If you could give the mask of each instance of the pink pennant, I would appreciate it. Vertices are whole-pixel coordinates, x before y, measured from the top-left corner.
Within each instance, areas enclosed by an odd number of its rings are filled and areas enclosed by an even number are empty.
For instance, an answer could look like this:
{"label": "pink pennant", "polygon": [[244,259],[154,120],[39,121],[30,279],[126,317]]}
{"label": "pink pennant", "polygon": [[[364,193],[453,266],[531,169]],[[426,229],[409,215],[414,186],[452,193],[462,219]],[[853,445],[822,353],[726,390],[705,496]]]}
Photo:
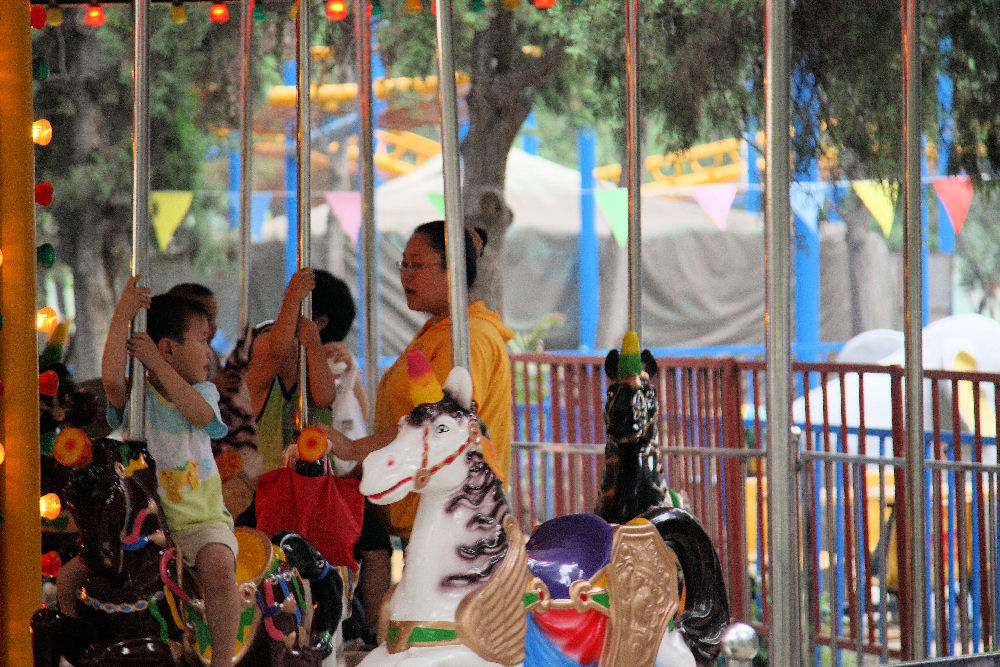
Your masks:
{"label": "pink pennant", "polygon": [[341,224],[344,231],[355,245],[357,244],[362,220],[361,205],[361,193],[356,191],[325,192],[326,200]]}
{"label": "pink pennant", "polygon": [[737,185],[706,185],[693,188],[693,197],[722,231],[726,229],[726,220],[737,191]]}
{"label": "pink pennant", "polygon": [[968,176],[954,176],[935,180],[933,184],[936,192],[943,204],[949,216],[956,237],[958,236],[968,212],[973,196],[973,188],[971,180]]}

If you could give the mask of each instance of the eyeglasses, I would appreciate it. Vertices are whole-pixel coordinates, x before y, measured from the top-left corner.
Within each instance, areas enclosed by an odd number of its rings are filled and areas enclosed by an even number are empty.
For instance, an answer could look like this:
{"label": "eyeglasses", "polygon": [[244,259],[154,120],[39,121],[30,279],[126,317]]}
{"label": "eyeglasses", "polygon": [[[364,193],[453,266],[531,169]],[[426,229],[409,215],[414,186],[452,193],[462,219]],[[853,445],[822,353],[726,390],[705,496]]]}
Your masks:
{"label": "eyeglasses", "polygon": [[431,267],[441,267],[442,265],[438,263],[419,263],[409,262],[401,260],[397,260],[394,264],[397,269],[401,272],[405,270],[415,271]]}

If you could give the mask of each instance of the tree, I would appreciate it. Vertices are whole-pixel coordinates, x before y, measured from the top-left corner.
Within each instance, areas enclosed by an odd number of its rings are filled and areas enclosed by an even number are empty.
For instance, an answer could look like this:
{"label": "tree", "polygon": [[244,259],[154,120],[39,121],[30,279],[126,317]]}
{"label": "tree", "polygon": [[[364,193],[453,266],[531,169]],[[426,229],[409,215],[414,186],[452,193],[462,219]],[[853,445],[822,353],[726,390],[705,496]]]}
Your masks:
{"label": "tree", "polygon": [[[107,6],[105,24],[97,29],[82,24],[82,8],[65,8],[63,25],[34,34],[33,54],[48,61],[52,73],[34,86],[35,117],[49,119],[54,129],[52,143],[36,153],[36,177],[54,183],[55,197],[51,208],[39,210],[40,237],[55,244],[58,258],[72,269],[77,313],[71,355],[78,377],[99,376],[101,352],[108,322],[130,267],[132,203],[132,16],[129,7]],[[169,7],[157,6],[151,11],[150,54],[150,180],[154,189],[194,190],[201,185],[204,157],[214,138],[207,128],[238,126],[239,43],[236,23],[220,25],[207,21],[207,6],[188,6],[189,21],[180,27],[167,19]]]}
{"label": "tree", "polygon": [[[479,15],[456,7],[455,32],[456,68],[470,73],[471,83],[467,98],[469,130],[461,146],[463,161],[463,196],[467,217],[487,228],[490,239],[478,288],[490,307],[501,308],[500,281],[495,278],[496,264],[511,217],[502,202],[507,155],[524,120],[535,104],[564,113],[567,127],[601,122],[621,136],[624,123],[624,26],[620,6],[604,2],[563,3],[543,12],[525,3],[513,11],[497,3]],[[659,127],[659,144],[666,150],[689,146],[711,126],[724,137],[741,131],[750,97],[745,82],[760,77],[759,45],[744,51],[739,47],[751,45],[747,37],[759,23],[760,9],[750,3],[658,0],[640,3],[640,41],[642,49],[641,109]],[[377,33],[383,59],[396,75],[428,74],[434,71],[434,17],[427,13],[407,16],[399,3],[386,3],[387,19],[380,22]],[[670,72],[671,86],[662,85]]]}

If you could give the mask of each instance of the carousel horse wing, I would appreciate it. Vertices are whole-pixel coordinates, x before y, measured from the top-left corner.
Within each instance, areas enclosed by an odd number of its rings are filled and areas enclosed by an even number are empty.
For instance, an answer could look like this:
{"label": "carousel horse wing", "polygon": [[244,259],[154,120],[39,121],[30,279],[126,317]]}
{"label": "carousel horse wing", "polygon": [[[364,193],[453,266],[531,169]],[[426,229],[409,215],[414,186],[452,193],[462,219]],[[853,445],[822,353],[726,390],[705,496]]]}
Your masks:
{"label": "carousel horse wing", "polygon": [[610,563],[607,568],[607,586],[610,602],[610,636],[605,640],[600,665],[654,665],[661,640],[679,607],[679,587],[678,574],[681,570],[678,560],[672,549],[667,547],[655,527],[647,521],[641,520],[617,528],[614,536]]}
{"label": "carousel horse wing", "polygon": [[[508,513],[502,521],[510,546],[506,557],[496,575],[485,587],[463,599],[456,610],[456,623],[459,635],[467,646],[484,659],[505,665],[513,665],[523,662],[525,655],[525,637],[527,629],[523,605],[523,594],[532,578],[528,565],[524,545],[526,541],[514,517]],[[484,632],[482,628],[490,628],[490,632]]]}

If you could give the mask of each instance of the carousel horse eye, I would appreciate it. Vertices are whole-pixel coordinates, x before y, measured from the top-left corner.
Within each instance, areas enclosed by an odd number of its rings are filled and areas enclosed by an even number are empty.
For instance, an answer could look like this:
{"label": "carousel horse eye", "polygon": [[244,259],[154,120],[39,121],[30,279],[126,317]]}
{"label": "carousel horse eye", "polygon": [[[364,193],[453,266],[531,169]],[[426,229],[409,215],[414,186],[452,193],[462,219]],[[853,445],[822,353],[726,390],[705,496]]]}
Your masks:
{"label": "carousel horse eye", "polygon": [[449,432],[450,430],[447,425],[443,424],[439,424],[436,428],[436,433],[439,434],[443,434]]}

